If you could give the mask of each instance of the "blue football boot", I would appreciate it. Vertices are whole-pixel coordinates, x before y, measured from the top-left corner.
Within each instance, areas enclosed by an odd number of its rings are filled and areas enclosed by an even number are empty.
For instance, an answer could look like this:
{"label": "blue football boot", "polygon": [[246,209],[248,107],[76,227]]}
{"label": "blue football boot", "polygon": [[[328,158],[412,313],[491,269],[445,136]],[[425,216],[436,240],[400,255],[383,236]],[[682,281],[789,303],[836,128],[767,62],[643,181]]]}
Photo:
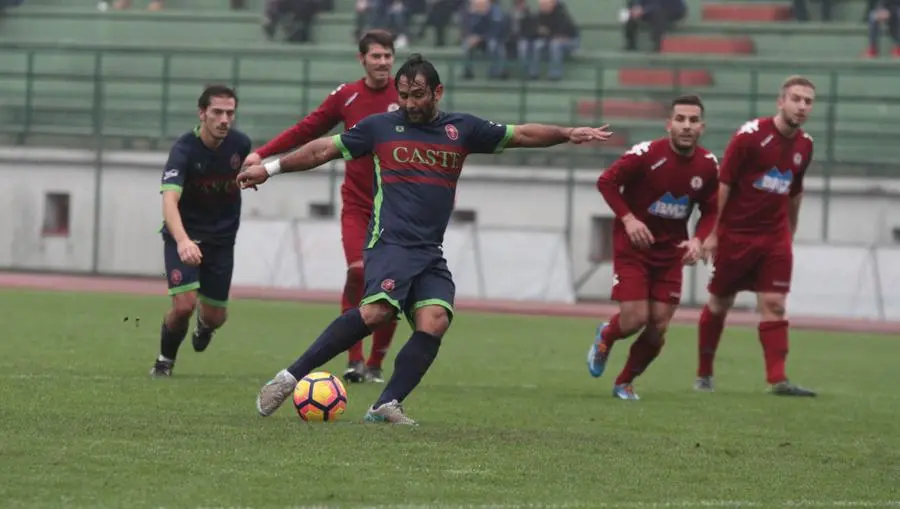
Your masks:
{"label": "blue football boot", "polygon": [[613,396],[619,399],[626,400],[635,400],[635,401],[640,399],[638,395],[634,391],[633,385],[630,383],[623,384],[619,384],[615,385],[612,392]]}
{"label": "blue football boot", "polygon": [[589,350],[587,357],[587,363],[589,372],[592,377],[600,377],[603,373],[605,369],[609,355],[609,348],[601,340],[603,330],[607,327],[608,323],[603,323],[597,328],[594,340]]}

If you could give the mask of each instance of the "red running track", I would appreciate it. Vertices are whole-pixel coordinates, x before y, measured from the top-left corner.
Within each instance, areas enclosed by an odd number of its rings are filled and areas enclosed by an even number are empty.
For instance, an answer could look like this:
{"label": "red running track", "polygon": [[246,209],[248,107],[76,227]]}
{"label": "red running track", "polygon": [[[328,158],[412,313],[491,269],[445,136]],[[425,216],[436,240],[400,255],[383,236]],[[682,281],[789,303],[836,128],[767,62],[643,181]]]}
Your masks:
{"label": "red running track", "polygon": [[[68,291],[135,294],[166,296],[165,279],[49,274],[44,273],[0,272],[0,287],[55,291]],[[611,316],[617,309],[613,303],[589,303],[567,304],[468,299],[457,299],[456,306],[457,310],[511,314],[593,318],[599,319]],[[900,321],[885,321],[804,316],[790,317],[792,328],[822,331],[872,333],[900,335]],[[338,303],[340,295],[336,292],[239,286],[232,289],[232,298],[327,303]],[[678,324],[689,325],[697,324],[700,309],[684,307],[678,310],[673,321]],[[757,318],[753,312],[735,311],[728,316],[728,325],[755,326]]]}

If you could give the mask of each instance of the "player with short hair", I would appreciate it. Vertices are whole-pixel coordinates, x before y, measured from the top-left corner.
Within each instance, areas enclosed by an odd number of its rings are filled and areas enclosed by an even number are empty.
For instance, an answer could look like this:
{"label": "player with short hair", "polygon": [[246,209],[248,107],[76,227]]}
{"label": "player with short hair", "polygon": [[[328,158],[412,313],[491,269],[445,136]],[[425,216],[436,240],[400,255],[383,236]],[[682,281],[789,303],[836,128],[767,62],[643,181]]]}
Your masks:
{"label": "player with short hair", "polygon": [[[680,302],[684,264],[693,265],[700,256],[702,243],[713,230],[717,214],[718,164],[715,155],[697,143],[705,128],[703,103],[699,97],[690,95],[673,99],[667,126],[668,136],[636,144],[599,176],[597,187],[616,217],[613,233],[613,278],[612,299],[619,302],[619,312],[599,327],[588,353],[587,363],[590,374],[595,377],[603,375],[614,342],[642,331],[631,347],[625,366],[614,382],[613,396],[625,400],[639,400],[632,383],[660,353],[668,325]],[[687,225],[696,204],[701,214],[694,237],[689,238]]]}
{"label": "player with short hair", "polygon": [[[316,110],[250,155],[245,162],[245,166],[258,164],[265,158],[294,149],[326,134],[341,122],[347,130],[369,115],[397,110],[398,106],[397,94],[391,75],[394,58],[394,35],[384,30],[377,29],[366,32],[358,42],[358,57],[367,75],[358,81],[339,85]],[[345,176],[341,189],[342,202],[341,217],[342,241],[348,268],[341,301],[342,311],[357,307],[364,291],[363,266],[363,250],[373,206],[374,163],[371,155],[345,162]],[[348,367],[343,376],[347,382],[383,382],[382,362],[389,348],[397,325],[395,321],[390,321],[374,331],[371,351],[367,361],[364,357],[362,340],[350,348]]]}
{"label": "player with short hair", "polygon": [[797,228],[803,190],[803,180],[813,156],[813,139],[801,128],[811,112],[815,98],[815,85],[803,76],[791,76],[784,81],[777,98],[777,114],[773,117],[758,118],[745,123],[731,138],[722,163],[718,196],[719,219],[717,229],[704,244],[704,258],[713,258],[712,273],[708,286],[709,298],[699,320],[699,364],[694,388],[705,391],[713,391],[713,362],[727,315],[738,291],[756,292],[761,317],[758,328],[765,361],[767,379],[773,394],[791,396],[816,396],[814,392],[791,383],[784,372],[788,350],[788,322],[785,316],[786,296],[790,289],[793,262],[792,241]]}
{"label": "player with short hair", "polygon": [[215,331],[225,322],[233,269],[234,245],[240,221],[241,193],[234,180],[251,148],[251,139],[242,132],[232,128],[239,100],[231,88],[221,85],[211,85],[204,90],[198,100],[199,125],[178,138],[171,149],[163,172],[161,188],[164,223],[161,229],[164,246],[165,267],[172,304],[161,327],[160,352],[151,371],[152,376],[171,376],[178,350],[188,330],[190,319],[199,301],[200,305],[192,341],[194,351],[203,352],[209,344]]}
{"label": "player with short hair", "polygon": [[374,211],[364,257],[366,292],[359,308],[348,310],[335,320],[292,365],[276,374],[259,392],[256,409],[263,416],[271,415],[291,394],[298,380],[344,351],[375,328],[403,313],[415,330],[395,359],[394,371],[379,399],[366,413],[365,421],[415,425],[400,406],[421,380],[435,358],[453,315],[455,286],[441,248],[453,206],[457,182],[468,153],[497,153],[512,147],[548,147],[568,142],[575,143],[605,140],[612,134],[604,128],[570,128],[533,124],[515,126],[492,123],[469,114],[440,112],[438,106],[444,91],[439,75],[431,63],[415,54],[398,70],[395,80],[401,110],[368,117],[340,135],[318,139],[286,157],[244,170],[237,178],[244,188],[264,183],[272,174],[309,170],[342,156],[347,160],[372,154],[376,162]]}

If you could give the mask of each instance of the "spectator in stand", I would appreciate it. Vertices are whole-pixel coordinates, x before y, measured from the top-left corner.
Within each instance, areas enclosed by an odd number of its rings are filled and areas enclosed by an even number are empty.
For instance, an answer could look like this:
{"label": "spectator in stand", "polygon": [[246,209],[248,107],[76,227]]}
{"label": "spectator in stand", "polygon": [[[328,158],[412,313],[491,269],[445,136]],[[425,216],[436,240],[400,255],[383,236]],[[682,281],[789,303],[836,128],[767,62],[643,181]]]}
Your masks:
{"label": "spectator in stand", "polygon": [[[804,22],[809,21],[810,18],[807,0],[792,0],[792,7],[794,18],[798,21]],[[821,17],[822,21],[830,21],[833,2],[833,0],[818,0],[821,4]]]}
{"label": "spectator in stand", "polygon": [[356,7],[357,18],[355,35],[361,37],[364,32],[374,29],[382,29],[397,35],[394,44],[395,48],[400,49],[408,47],[408,32],[411,16],[424,10],[424,5],[417,0],[357,0]]}
{"label": "spectator in stand", "polygon": [[522,72],[527,74],[529,63],[529,56],[532,52],[535,39],[537,35],[536,17],[532,12],[527,0],[514,0],[514,4],[510,13],[510,33],[507,42],[507,53],[514,55],[518,58]]}
{"label": "spectator in stand", "polygon": [[446,45],[446,30],[453,18],[462,8],[464,4],[464,0],[427,0],[426,17],[418,33],[418,38],[421,39],[425,37],[426,28],[431,27],[434,29],[435,37],[435,46],[442,47]]}
{"label": "spectator in stand", "polygon": [[286,34],[286,41],[294,43],[305,43],[312,42],[312,27],[314,19],[323,6],[322,0],[266,0],[263,27],[263,31],[269,39],[273,39],[279,25],[283,28]]}
{"label": "spectator in stand", "polygon": [[895,44],[892,53],[894,57],[900,57],[900,0],[878,0],[870,11],[868,19],[869,35],[869,46],[866,52],[867,58],[874,58],[880,54],[880,44],[882,25],[886,24],[891,38]]}
{"label": "spectator in stand", "polygon": [[508,20],[506,14],[497,2],[490,0],[470,0],[463,24],[464,29],[463,48],[465,59],[463,79],[470,79],[474,77],[474,68],[475,53],[480,50],[487,55],[490,61],[489,77],[495,79],[504,79],[508,78],[506,47],[508,28]]}
{"label": "spectator in stand", "polygon": [[540,78],[540,63],[546,50],[549,56],[548,78],[552,80],[560,80],[563,75],[563,61],[579,49],[580,43],[579,29],[572,19],[564,2],[560,0],[539,0],[536,27],[536,35],[529,57],[530,63],[528,71],[530,78],[535,79]]}
{"label": "spectator in stand", "polygon": [[671,25],[684,18],[687,13],[687,6],[684,0],[628,0],[627,6],[623,14],[625,39],[625,50],[630,51],[637,50],[637,34],[640,22],[646,22],[650,26],[653,51],[660,52],[664,35],[667,30]]}

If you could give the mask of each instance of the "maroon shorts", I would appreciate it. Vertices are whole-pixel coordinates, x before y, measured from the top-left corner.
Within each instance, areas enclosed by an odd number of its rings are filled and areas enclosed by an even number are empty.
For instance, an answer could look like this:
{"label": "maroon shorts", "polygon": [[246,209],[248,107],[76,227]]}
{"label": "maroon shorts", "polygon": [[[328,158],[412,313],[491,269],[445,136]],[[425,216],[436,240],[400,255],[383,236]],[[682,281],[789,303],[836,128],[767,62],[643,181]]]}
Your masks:
{"label": "maroon shorts", "polygon": [[346,262],[348,266],[355,263],[362,263],[363,259],[363,252],[368,236],[368,229],[370,218],[370,212],[358,210],[354,208],[344,208],[341,213],[341,229],[342,241]]}
{"label": "maroon shorts", "polygon": [[784,238],[720,234],[718,247],[708,287],[708,293],[720,297],[732,296],[742,291],[750,291],[758,293],[777,293],[784,294],[789,293],[792,275],[792,245],[788,235]]}
{"label": "maroon shorts", "polygon": [[680,301],[683,275],[683,266],[679,257],[669,263],[657,263],[648,261],[640,257],[617,255],[613,257],[613,283],[611,299],[619,302],[638,301],[653,301],[664,302],[677,305]]}

